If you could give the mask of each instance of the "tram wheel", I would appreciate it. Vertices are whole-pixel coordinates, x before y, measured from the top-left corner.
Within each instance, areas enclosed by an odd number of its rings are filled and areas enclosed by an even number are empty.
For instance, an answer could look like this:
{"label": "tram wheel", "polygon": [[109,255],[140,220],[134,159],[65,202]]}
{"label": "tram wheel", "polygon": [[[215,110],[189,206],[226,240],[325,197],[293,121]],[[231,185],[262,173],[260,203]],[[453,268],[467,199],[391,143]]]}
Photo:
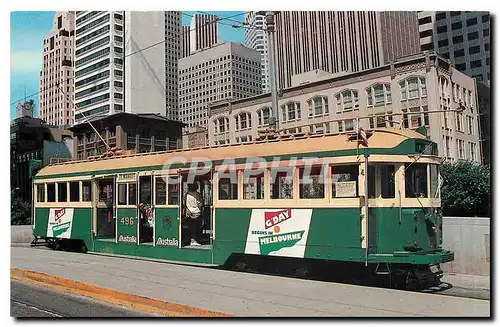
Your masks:
{"label": "tram wheel", "polygon": [[85,243],[82,242],[82,247],[81,245],[80,251],[83,253],[87,253],[88,249],[85,244]]}
{"label": "tram wheel", "polygon": [[60,243],[61,242],[55,242],[54,250],[59,251],[63,250],[62,249],[62,247]]}
{"label": "tram wheel", "polygon": [[421,285],[414,271],[409,271],[407,276],[406,283],[406,290],[411,291],[418,291],[421,289]]}

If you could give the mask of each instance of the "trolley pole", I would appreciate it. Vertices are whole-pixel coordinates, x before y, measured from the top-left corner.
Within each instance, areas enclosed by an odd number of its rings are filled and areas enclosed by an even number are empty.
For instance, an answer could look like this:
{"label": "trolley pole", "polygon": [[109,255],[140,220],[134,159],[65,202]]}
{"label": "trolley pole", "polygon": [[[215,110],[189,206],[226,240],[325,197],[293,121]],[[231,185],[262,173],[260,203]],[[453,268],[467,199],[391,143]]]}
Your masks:
{"label": "trolley pole", "polygon": [[272,101],[272,115],[269,119],[269,122],[272,129],[276,130],[279,128],[278,117],[278,105],[277,84],[275,62],[275,40],[274,42],[275,34],[275,15],[279,12],[270,11],[262,12],[262,11],[257,14],[265,15],[266,21],[266,29],[268,36],[268,42],[269,64],[270,86]]}
{"label": "trolley pole", "polygon": [[365,149],[364,157],[365,165],[365,177],[364,181],[365,195],[364,202],[366,213],[365,217],[366,229],[366,238],[365,259],[365,266],[367,266],[369,247],[369,190],[368,192],[369,185],[368,180],[369,176],[368,171],[369,171],[368,166],[368,160],[369,154],[367,153],[367,149]]}

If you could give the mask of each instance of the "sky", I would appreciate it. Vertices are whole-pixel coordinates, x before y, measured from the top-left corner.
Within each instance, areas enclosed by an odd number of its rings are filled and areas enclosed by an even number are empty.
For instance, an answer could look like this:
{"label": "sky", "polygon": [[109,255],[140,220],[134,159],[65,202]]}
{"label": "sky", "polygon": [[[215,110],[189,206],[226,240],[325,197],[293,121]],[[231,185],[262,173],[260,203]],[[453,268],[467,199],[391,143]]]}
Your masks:
{"label": "sky", "polygon": [[[39,82],[39,75],[42,64],[42,51],[43,39],[52,27],[52,22],[55,11],[25,11],[23,12],[11,12],[10,19],[11,62],[10,73],[10,117],[12,120],[15,116],[15,104],[20,100],[24,99],[25,94],[29,96],[38,92]],[[219,23],[219,40],[224,41],[231,41],[243,43],[244,39],[244,33],[242,28],[235,28],[225,25]],[[230,19],[243,22],[243,12],[229,11],[209,11],[205,13],[216,14],[221,18],[228,17],[241,13],[242,14]],[[186,11],[182,16],[182,25],[190,25],[191,18],[187,15],[192,15],[198,12],[194,11]],[[35,99],[35,116],[38,116],[38,96],[37,94],[28,99]],[[222,23],[230,25],[237,22],[226,20]],[[154,40],[152,44],[159,41]]]}

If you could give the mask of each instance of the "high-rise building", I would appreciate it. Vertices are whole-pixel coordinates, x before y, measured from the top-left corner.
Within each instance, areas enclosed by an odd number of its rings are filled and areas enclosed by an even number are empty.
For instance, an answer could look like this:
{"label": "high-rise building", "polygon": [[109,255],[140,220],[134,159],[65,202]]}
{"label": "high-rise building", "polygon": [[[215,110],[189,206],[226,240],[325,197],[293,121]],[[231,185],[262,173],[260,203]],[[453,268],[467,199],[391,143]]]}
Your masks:
{"label": "high-rise building", "polygon": [[346,72],[355,72],[373,68],[384,64],[395,58],[414,54],[420,51],[419,42],[417,12],[389,12],[359,11],[355,12],[335,11],[283,11],[276,15],[276,27],[275,42],[277,70],[277,83],[279,90],[291,86],[291,76],[313,70],[320,69],[331,73]]}
{"label": "high-rise building", "polygon": [[177,11],[165,11],[165,75],[166,97],[166,115],[168,119],[179,120],[178,109],[178,61],[181,57],[181,44],[182,40],[181,33],[181,14]]}
{"label": "high-rise building", "polygon": [[[75,100],[77,108],[75,114],[75,125],[92,116],[112,114],[117,112],[166,114],[177,111],[176,99],[177,89],[177,61],[180,54],[180,17],[178,13],[155,11],[144,12],[102,11],[81,12],[77,10],[76,15]],[[166,44],[151,45],[163,40]]]}
{"label": "high-rise building", "polygon": [[214,15],[206,14],[194,14],[191,20],[190,27],[190,53],[210,47],[218,42],[218,16]]}
{"label": "high-rise building", "polygon": [[44,39],[43,44],[43,66],[40,73],[39,94],[39,116],[49,124],[56,126],[68,126],[74,123],[73,108],[71,101],[74,99],[74,73],[73,69],[74,51],[74,41],[75,23],[74,12],[57,12],[54,16],[52,28]]}
{"label": "high-rise building", "polygon": [[261,87],[263,92],[266,93],[270,91],[269,72],[268,47],[268,37],[265,28],[265,15],[258,15],[255,11],[245,13],[244,20],[245,25],[250,27],[245,28],[245,46],[258,51],[261,53]]}
{"label": "high-rise building", "polygon": [[491,69],[490,62],[490,16],[489,12],[463,12],[459,11],[443,12],[422,11],[418,13],[421,50],[434,50],[450,60],[456,69],[464,73],[489,86]]}
{"label": "high-rise building", "polygon": [[190,26],[188,25],[184,25],[182,26],[181,47],[181,58],[183,58],[189,56],[191,52],[190,47]]}
{"label": "high-rise building", "polygon": [[236,43],[230,42],[216,44],[208,49],[199,51],[179,60],[179,105],[180,120],[190,127],[207,125],[208,114],[208,103],[224,99],[243,99],[260,93],[260,53]]}

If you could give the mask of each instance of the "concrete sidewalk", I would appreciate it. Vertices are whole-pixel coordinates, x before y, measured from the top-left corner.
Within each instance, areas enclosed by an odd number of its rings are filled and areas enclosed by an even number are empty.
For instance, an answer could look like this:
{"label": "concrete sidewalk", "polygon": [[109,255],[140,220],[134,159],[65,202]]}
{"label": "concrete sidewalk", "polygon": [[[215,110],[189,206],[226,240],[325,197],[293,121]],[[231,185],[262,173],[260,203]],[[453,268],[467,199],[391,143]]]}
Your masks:
{"label": "concrete sidewalk", "polygon": [[467,317],[490,317],[490,301],[470,299],[434,294],[425,294],[341,284],[228,271],[215,269],[85,254],[50,251],[35,248],[11,247],[11,267],[44,273],[118,291],[125,292],[158,300],[225,313],[241,317],[274,316],[338,316],[393,317],[416,316]]}
{"label": "concrete sidewalk", "polygon": [[490,277],[488,276],[462,275],[464,274],[445,274],[442,279],[442,281],[449,283],[453,285],[453,287],[458,287],[466,289],[475,290],[490,290]]}

